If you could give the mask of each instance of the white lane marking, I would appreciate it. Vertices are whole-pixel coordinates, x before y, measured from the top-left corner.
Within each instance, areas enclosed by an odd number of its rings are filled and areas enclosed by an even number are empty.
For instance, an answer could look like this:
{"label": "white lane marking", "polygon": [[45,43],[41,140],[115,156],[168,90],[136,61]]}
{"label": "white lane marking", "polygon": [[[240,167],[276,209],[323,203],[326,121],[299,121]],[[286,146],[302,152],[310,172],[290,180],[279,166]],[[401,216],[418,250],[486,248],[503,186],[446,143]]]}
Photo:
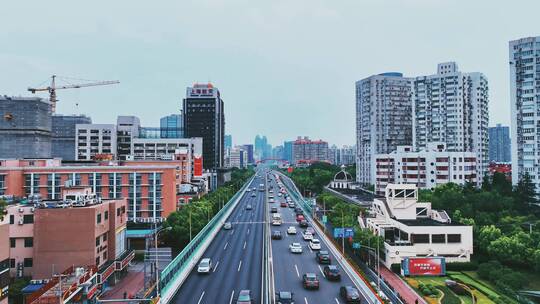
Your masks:
{"label": "white lane marking", "polygon": [[206,291],[203,291],[197,303],[200,304],[204,296],[205,292]]}
{"label": "white lane marking", "polygon": [[245,250],[247,241],[245,241],[243,246],[243,250]]}
{"label": "white lane marking", "polygon": [[305,304],[308,304],[308,301],[306,297],[304,297]]}
{"label": "white lane marking", "polygon": [[219,261],[218,261],[215,266],[213,270],[213,272],[217,272],[216,271],[219,265]]}
{"label": "white lane marking", "polygon": [[335,299],[336,303],[339,304],[340,304],[339,300],[336,298]]}
{"label": "white lane marking", "polygon": [[323,277],[325,277],[325,275],[320,265],[318,265],[318,267]]}
{"label": "white lane marking", "polygon": [[311,253],[313,253],[313,249],[312,251],[311,246],[308,245],[308,247]]}
{"label": "white lane marking", "polygon": [[250,229],[248,227],[247,232],[248,235],[250,233]]}
{"label": "white lane marking", "polygon": [[233,300],[234,294],[234,289],[231,294],[229,304],[231,304]]}
{"label": "white lane marking", "polygon": [[226,249],[228,246],[228,242],[227,242],[224,247],[223,250],[227,250]]}
{"label": "white lane marking", "polygon": [[299,271],[297,266],[295,263],[294,267],[295,265],[295,269],[298,277],[300,277]]}
{"label": "white lane marking", "polygon": [[242,265],[242,261],[240,260],[238,267],[238,271],[237,269],[238,273],[240,270]]}

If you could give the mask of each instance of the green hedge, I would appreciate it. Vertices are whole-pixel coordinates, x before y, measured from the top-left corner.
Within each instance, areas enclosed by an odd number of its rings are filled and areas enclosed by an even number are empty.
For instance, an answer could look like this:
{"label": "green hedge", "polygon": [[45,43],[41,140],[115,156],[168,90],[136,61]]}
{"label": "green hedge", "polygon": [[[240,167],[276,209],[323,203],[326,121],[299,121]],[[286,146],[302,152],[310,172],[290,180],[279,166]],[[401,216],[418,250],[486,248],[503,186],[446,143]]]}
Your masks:
{"label": "green hedge", "polygon": [[446,266],[446,270],[449,271],[473,271],[478,269],[478,263],[474,262],[454,262],[452,263],[447,263]]}
{"label": "green hedge", "polygon": [[399,274],[401,274],[401,264],[397,263],[393,263],[395,264],[391,264],[391,269],[394,273]]}

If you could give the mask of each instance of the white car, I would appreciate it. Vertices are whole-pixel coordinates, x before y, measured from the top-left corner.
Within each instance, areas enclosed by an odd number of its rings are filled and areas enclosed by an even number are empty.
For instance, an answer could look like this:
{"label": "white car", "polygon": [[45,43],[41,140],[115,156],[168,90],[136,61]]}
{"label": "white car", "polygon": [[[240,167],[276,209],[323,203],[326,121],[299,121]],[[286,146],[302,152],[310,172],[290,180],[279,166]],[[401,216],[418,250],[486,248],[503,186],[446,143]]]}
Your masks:
{"label": "white car", "polygon": [[310,248],[313,250],[320,250],[321,248],[321,244],[319,240],[317,239],[312,239],[309,244]]}
{"label": "white car", "polygon": [[197,271],[199,273],[210,273],[212,269],[212,262],[210,258],[203,258],[199,263]]}
{"label": "white car", "polygon": [[291,244],[290,244],[289,248],[291,253],[302,253],[302,247],[300,243],[293,243]]}
{"label": "white car", "polygon": [[287,234],[291,234],[296,235],[297,231],[295,227],[293,226],[289,226],[287,229]]}
{"label": "white car", "polygon": [[248,188],[247,187],[246,192],[250,192],[250,189]]}
{"label": "white car", "polygon": [[313,235],[309,232],[304,232],[303,234],[303,238],[305,241],[309,241],[313,240]]}

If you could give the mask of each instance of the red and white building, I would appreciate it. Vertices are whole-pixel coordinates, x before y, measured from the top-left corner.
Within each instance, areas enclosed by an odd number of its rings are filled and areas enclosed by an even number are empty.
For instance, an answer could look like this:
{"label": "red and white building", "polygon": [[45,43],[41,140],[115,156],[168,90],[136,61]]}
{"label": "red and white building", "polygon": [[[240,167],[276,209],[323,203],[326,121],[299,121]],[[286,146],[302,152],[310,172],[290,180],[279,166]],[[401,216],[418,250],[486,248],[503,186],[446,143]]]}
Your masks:
{"label": "red and white building", "polygon": [[386,154],[379,154],[375,155],[375,168],[376,172],[375,191],[377,195],[384,195],[387,184],[413,184],[422,189],[432,189],[439,185],[451,182],[462,185],[468,182],[478,185],[482,179],[478,172],[476,154],[472,152],[447,152],[445,143],[430,143],[427,148],[419,151],[414,151],[412,146],[398,146],[396,151]]}
{"label": "red and white building", "polygon": [[418,202],[418,189],[415,185],[407,184],[400,185],[391,183],[385,190],[384,198],[375,198],[368,217],[358,219],[360,226],[370,230],[375,234],[384,238],[385,253],[382,259],[386,267],[390,268],[392,264],[400,264],[405,258],[443,258],[448,262],[469,262],[473,251],[473,227],[454,222],[444,210],[433,210],[430,202]]}
{"label": "red and white building", "polygon": [[306,137],[303,138],[299,137],[292,144],[293,164],[309,164],[315,162],[330,162],[329,156],[328,143],[324,141],[320,140],[313,141]]}
{"label": "red and white building", "polygon": [[185,184],[196,183],[203,179],[202,157],[193,158],[186,154],[177,154],[174,160],[109,161],[101,162],[90,161],[82,162],[63,163],[60,159],[10,159],[0,160],[0,195],[11,195],[17,197],[36,197],[44,199],[60,199],[62,186],[69,185],[90,187],[93,193],[104,199],[114,199],[125,198],[127,202],[128,221],[145,222],[161,221],[178,208],[181,199],[185,203],[186,197],[180,194],[180,187]]}

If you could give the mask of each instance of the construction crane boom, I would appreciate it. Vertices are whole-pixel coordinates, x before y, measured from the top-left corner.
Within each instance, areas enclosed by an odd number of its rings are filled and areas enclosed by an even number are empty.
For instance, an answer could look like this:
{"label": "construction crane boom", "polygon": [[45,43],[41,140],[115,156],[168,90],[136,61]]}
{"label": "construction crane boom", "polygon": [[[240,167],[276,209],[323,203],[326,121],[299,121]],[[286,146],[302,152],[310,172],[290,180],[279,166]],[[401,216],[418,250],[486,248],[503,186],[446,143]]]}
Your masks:
{"label": "construction crane boom", "polygon": [[51,80],[51,84],[47,87],[35,88],[29,87],[27,90],[34,94],[38,92],[46,91],[49,92],[52,112],[54,113],[56,109],[56,103],[58,100],[56,96],[56,90],[63,89],[81,88],[86,87],[98,86],[107,85],[111,85],[121,83],[115,80],[113,81],[100,81],[84,83],[77,84],[73,84],[57,86],[56,81],[57,76],[52,74]]}

